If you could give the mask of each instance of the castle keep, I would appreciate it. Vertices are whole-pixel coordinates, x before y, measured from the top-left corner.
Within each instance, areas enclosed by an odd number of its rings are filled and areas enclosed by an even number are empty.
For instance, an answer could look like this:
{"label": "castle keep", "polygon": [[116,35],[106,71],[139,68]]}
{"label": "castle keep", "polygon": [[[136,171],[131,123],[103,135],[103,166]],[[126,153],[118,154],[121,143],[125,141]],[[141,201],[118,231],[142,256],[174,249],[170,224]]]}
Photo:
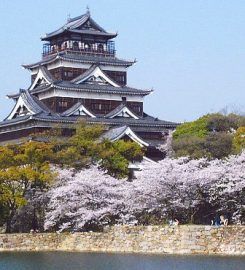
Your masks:
{"label": "castle keep", "polygon": [[92,19],[89,11],[83,15],[69,19],[65,25],[41,38],[44,43],[43,48],[42,59],[32,64],[22,66],[31,72],[31,86],[27,89],[20,89],[18,93],[7,95],[14,100],[15,104],[11,112],[0,124],[0,142],[7,142],[15,141],[29,136],[34,133],[41,132],[51,128],[58,124],[65,130],[80,119],[86,119],[88,124],[100,123],[104,125],[106,130],[102,137],[112,140],[131,139],[147,149],[146,156],[155,160],[163,158],[163,153],[158,150],[159,144],[163,144],[169,132],[176,127],[176,123],[160,120],[144,112],[144,98],[153,91],[133,88],[127,85],[127,70],[135,62],[120,59],[116,56],[115,43],[116,33],[110,33],[105,30]]}

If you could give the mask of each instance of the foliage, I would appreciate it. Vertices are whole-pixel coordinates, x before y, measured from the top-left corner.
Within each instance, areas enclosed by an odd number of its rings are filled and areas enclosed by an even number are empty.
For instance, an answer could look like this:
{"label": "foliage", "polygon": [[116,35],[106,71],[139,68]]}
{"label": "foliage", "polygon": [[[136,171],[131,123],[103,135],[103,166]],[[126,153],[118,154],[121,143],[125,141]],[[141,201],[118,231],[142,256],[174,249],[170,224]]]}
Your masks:
{"label": "foliage", "polygon": [[120,178],[126,177],[129,173],[128,169],[129,161],[133,162],[142,158],[143,154],[143,149],[139,145],[134,142],[120,140],[115,142],[113,142],[106,140],[101,141],[100,136],[105,128],[100,125],[87,125],[86,122],[82,121],[75,126],[75,131],[74,135],[67,139],[62,141],[57,139],[58,147],[54,146],[57,150],[56,157],[53,161],[53,163],[77,169],[78,170],[82,168],[90,166],[91,164],[98,163],[101,168],[109,174],[115,177]]}
{"label": "foliage", "polygon": [[106,225],[119,224],[159,224],[175,218],[179,219],[181,223],[203,223],[210,224],[211,219],[218,213],[228,215],[230,222],[244,221],[245,217],[243,212],[245,183],[245,151],[239,156],[232,156],[223,160],[216,159],[212,160],[203,159],[191,160],[187,158],[173,159],[168,158],[156,164],[150,164],[141,171],[133,182],[127,182],[126,180],[118,181],[94,166],[80,171],[74,175],[67,169],[59,170],[59,181],[46,193],[49,201],[46,212],[45,225],[46,230],[76,231],[87,230],[97,230]]}
{"label": "foliage", "polygon": [[216,114],[210,114],[208,117],[207,127],[208,131],[215,132],[228,132],[232,129],[237,129],[238,127],[238,119],[237,119],[234,117],[228,115],[228,116],[218,113],[214,113]]}
{"label": "foliage", "polygon": [[102,145],[101,151],[99,155],[101,159],[100,166],[103,169],[107,171],[110,175],[115,177],[118,178],[122,178],[127,176],[128,174],[128,166],[130,161],[142,160],[141,159],[143,154],[142,149],[139,145],[133,142],[119,140],[115,142],[112,142],[108,140],[106,140],[102,142],[101,147]]}
{"label": "foliage", "polygon": [[[86,122],[80,122],[74,127],[75,133],[69,138],[62,137],[62,132],[59,127],[53,129],[40,134],[33,135],[34,141],[30,141],[19,145],[0,146],[0,205],[1,213],[0,222],[7,222],[7,231],[10,232],[13,224],[13,218],[19,215],[23,211],[32,217],[29,226],[38,227],[37,216],[41,216],[42,208],[37,201],[37,194],[44,191],[49,185],[56,175],[51,169],[50,164],[60,165],[74,169],[79,169],[90,166],[91,164],[96,163],[105,171],[115,177],[120,178],[128,176],[128,169],[129,161],[134,161],[142,158],[143,151],[136,143],[120,141],[114,142],[100,140],[100,136],[105,128],[100,125],[87,125]],[[14,224],[21,224],[17,220]]]}
{"label": "foliage", "polygon": [[209,156],[213,158],[216,158],[221,159],[228,156],[232,153],[232,143],[233,137],[229,132],[228,134],[224,132],[217,132],[213,133],[210,133],[206,138],[205,144],[204,147],[208,153],[207,156]]}
{"label": "foliage", "polygon": [[199,138],[203,138],[204,137],[208,134],[208,130],[207,125],[208,127],[208,121],[209,115],[206,115],[192,122],[187,122],[182,124],[177,127],[175,132],[173,134],[173,139],[178,139],[182,137],[182,136],[186,137],[190,136],[194,136]]}
{"label": "foliage", "polygon": [[[245,121],[245,117],[243,116],[232,114],[227,115],[223,115],[219,113],[213,114],[208,114],[192,122],[185,123],[177,127],[175,132],[173,134],[173,140],[172,145],[175,152],[176,157],[186,156],[190,156],[192,158],[199,158],[203,157],[212,158],[223,158],[233,153],[241,153],[243,146],[239,148],[239,143],[232,142],[235,130],[240,128]],[[239,137],[239,132],[235,140],[237,141]]]}
{"label": "foliage", "polygon": [[201,138],[197,136],[185,135],[187,136],[183,135],[181,137],[173,140],[172,143],[173,148],[175,153],[175,156],[179,157],[184,156],[190,156],[190,157],[195,159],[205,157],[203,156],[208,156],[207,150],[205,148],[205,138]]}
{"label": "foliage", "polygon": [[48,158],[52,153],[52,146],[48,144],[35,142],[28,142],[23,145],[7,146],[0,148],[0,202],[5,214],[3,220],[6,221],[7,227],[7,232],[11,232],[11,223],[16,211],[27,203],[25,196],[29,189],[38,190],[43,190],[51,181],[55,175],[50,169],[49,163],[47,162]]}
{"label": "foliage", "polygon": [[241,126],[243,127],[238,128],[235,134],[233,141],[233,148],[235,153],[239,153],[243,150],[241,149],[245,149],[245,126]]}

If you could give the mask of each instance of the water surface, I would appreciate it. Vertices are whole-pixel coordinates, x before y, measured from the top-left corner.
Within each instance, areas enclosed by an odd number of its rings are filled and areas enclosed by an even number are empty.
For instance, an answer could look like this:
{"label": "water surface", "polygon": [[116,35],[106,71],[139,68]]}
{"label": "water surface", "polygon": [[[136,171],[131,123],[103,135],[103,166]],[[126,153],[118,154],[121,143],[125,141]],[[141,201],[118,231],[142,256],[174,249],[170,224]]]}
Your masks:
{"label": "water surface", "polygon": [[245,256],[241,257],[204,256],[182,256],[158,255],[110,254],[84,253],[56,252],[5,252],[0,254],[0,270],[79,270],[157,270],[237,270],[245,270]]}

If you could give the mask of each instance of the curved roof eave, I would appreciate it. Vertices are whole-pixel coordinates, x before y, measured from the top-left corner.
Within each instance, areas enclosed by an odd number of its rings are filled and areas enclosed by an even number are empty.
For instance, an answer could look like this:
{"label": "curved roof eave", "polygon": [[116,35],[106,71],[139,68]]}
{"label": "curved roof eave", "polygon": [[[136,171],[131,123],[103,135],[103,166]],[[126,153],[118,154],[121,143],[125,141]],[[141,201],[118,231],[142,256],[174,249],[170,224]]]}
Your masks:
{"label": "curved roof eave", "polygon": [[[23,68],[31,70],[40,66],[50,64],[60,60],[71,62],[80,63],[92,64],[97,63],[101,65],[109,65],[120,66],[129,67],[133,65],[137,61],[129,61],[117,58],[108,58],[102,59],[96,56],[84,56],[82,55],[77,58],[77,60],[74,56],[73,58],[66,54],[58,52],[47,59],[44,59],[38,62],[30,64],[23,64],[22,66]],[[91,59],[88,58],[91,57]]]}

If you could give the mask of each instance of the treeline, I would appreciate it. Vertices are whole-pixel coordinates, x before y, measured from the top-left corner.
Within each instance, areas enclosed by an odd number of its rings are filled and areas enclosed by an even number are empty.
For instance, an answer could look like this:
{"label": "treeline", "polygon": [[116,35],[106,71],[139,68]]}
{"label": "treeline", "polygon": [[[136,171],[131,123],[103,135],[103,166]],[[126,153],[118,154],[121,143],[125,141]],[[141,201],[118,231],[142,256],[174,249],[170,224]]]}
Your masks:
{"label": "treeline", "polygon": [[[138,172],[138,178],[131,182],[125,180],[129,175],[128,163],[143,159],[144,150],[134,142],[120,140],[115,142],[100,139],[105,127],[98,125],[88,125],[84,122],[78,123],[74,128],[75,132],[73,136],[66,138],[62,137],[59,127],[48,132],[33,135],[33,140],[14,145],[0,146],[0,226],[6,224],[6,232],[27,232],[33,230],[88,230],[101,228],[107,224],[159,224],[166,223],[168,219],[178,218],[182,223],[208,223],[216,213],[229,215],[231,222],[244,222],[244,204],[245,172],[244,167],[245,131],[245,117],[233,114],[226,116],[219,114],[208,114],[195,121],[178,126],[173,135],[172,145],[175,157],[189,156],[186,158],[166,159],[156,164],[148,164],[142,172]],[[239,154],[231,157],[230,154]]]}
{"label": "treeline", "polygon": [[[105,128],[99,125],[88,125],[84,122],[80,122],[74,127],[76,131],[72,137],[63,139],[58,128],[48,132],[33,135],[33,140],[19,144],[3,146],[0,147],[0,224],[6,224],[6,231],[11,233],[12,223],[18,211],[30,201],[34,202],[35,198],[47,190],[56,178],[57,174],[52,166],[66,167],[78,170],[89,166],[96,163],[103,171],[116,178],[125,178],[129,175],[128,166],[130,161],[140,160],[143,155],[143,151],[140,146],[133,142],[119,141],[113,142],[106,140],[100,140],[100,136]],[[33,202],[32,207],[32,217],[30,221],[32,229],[39,228],[38,221],[39,217],[45,214],[43,212],[44,207],[40,203],[36,206]]]}
{"label": "treeline", "polygon": [[208,114],[192,122],[188,122],[178,126],[176,130],[173,134],[172,146],[175,153],[175,157],[188,156],[195,159],[204,157],[212,159],[216,158],[220,159],[228,156],[232,154],[239,154],[245,146],[245,116],[233,114],[225,115],[218,113],[213,114]]}

